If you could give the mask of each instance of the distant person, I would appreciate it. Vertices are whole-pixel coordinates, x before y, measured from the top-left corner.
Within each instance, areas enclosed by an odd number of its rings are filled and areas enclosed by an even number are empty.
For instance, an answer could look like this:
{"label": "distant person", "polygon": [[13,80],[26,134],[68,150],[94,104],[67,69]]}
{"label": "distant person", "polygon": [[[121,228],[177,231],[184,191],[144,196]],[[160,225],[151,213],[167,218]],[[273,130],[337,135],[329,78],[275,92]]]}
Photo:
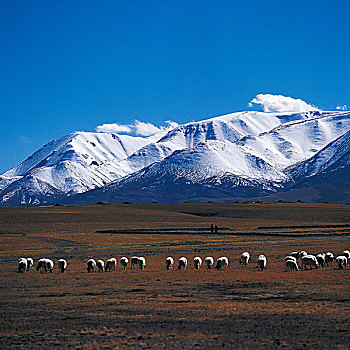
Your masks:
{"label": "distant person", "polygon": [[211,224],[211,229],[210,227],[211,233],[214,233],[214,226],[215,225]]}
{"label": "distant person", "polygon": [[219,226],[215,225],[215,233],[218,233],[218,227]]}

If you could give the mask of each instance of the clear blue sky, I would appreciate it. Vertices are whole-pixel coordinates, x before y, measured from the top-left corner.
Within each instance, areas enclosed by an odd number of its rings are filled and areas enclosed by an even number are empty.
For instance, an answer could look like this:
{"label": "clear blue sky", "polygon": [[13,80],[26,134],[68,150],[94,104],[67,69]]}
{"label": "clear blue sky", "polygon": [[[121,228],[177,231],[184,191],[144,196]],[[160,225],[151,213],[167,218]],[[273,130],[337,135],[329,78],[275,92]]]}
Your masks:
{"label": "clear blue sky", "polygon": [[300,98],[321,108],[330,109],[350,103],[350,31],[349,26],[350,4],[348,0],[287,1],[181,0],[174,1],[160,0],[106,1],[2,0],[0,6],[0,116],[1,120],[0,157],[0,173],[18,164],[46,142],[74,131],[94,131],[96,126],[106,123],[129,123],[136,119],[159,124],[168,119],[181,123],[203,119],[235,111],[245,110],[250,100],[258,93],[280,94]]}

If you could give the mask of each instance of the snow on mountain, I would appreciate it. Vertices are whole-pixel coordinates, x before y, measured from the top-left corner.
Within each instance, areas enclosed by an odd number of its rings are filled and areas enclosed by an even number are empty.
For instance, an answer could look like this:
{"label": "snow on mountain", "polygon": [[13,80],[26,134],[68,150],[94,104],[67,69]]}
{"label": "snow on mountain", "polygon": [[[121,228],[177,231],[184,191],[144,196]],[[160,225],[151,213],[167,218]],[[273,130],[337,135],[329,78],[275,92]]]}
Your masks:
{"label": "snow on mountain", "polygon": [[[131,175],[103,187],[83,194],[72,200],[85,202],[102,200],[111,202],[115,201],[134,200],[137,196],[147,201],[155,200],[160,201],[168,200],[172,201],[177,200],[182,201],[197,197],[208,199],[217,199],[220,192],[224,191],[226,197],[231,198],[235,196],[241,196],[250,188],[247,193],[256,195],[262,191],[273,190],[282,182],[287,180],[286,176],[262,159],[248,153],[239,146],[229,141],[207,140],[194,147],[176,151],[162,161],[154,163]],[[192,187],[189,191],[183,189],[186,187]]]}
{"label": "snow on mountain", "polygon": [[336,159],[349,159],[347,134],[350,130],[350,112],[325,112],[316,110],[300,113],[281,113],[241,112],[177,126],[168,132],[146,138],[105,132],[101,133],[80,132],[67,135],[44,146],[18,166],[4,173],[0,179],[0,204],[18,203],[45,204],[70,196],[67,202],[76,200],[71,196],[81,193],[79,201],[93,199],[115,198],[133,198],[145,201],[176,197],[180,200],[200,198],[231,199],[240,196],[259,196],[282,190],[284,186],[289,186],[291,178],[302,178],[316,173]]}
{"label": "snow on mountain", "polygon": [[314,155],[328,144],[350,129],[350,112],[332,113],[327,112],[320,114],[314,111],[314,116],[303,120],[297,120],[288,122],[275,128],[268,132],[262,133],[257,136],[248,136],[237,143],[245,148],[248,152],[261,158],[272,164],[277,168],[281,170],[298,162],[306,160]]}
{"label": "snow on mountain", "polygon": [[134,137],[127,135],[118,135],[110,133],[97,133],[77,132],[53,141],[47,144],[40,149],[18,166],[4,173],[2,177],[11,178],[18,181],[21,177],[30,174],[39,180],[51,185],[58,190],[68,194],[83,192],[93,188],[97,186],[101,186],[117,178],[118,175],[111,164],[125,158],[131,154],[137,149],[143,146],[152,140],[140,137]]}
{"label": "snow on mountain", "polygon": [[0,174],[0,191],[4,188],[5,188],[15,181],[19,180],[22,177],[9,177],[1,176]]}
{"label": "snow on mountain", "polygon": [[0,192],[0,205],[14,206],[23,205],[43,205],[53,203],[55,203],[55,201],[59,201],[64,198],[65,194],[57,189],[51,185],[31,175],[27,175],[16,181],[12,183],[7,187]]}
{"label": "snow on mountain", "polygon": [[169,132],[157,142],[151,143],[138,150],[127,158],[114,165],[117,173],[123,176],[133,173],[156,162],[163,160],[175,151],[193,147],[207,140],[215,140],[228,141],[233,143],[239,140],[245,136],[256,136],[262,133],[267,132],[284,124],[289,122],[305,120],[319,114],[319,112],[307,112],[298,114],[292,113],[265,113],[252,111],[254,112],[242,112],[225,115],[198,122],[193,122],[178,126]]}
{"label": "snow on mountain", "polygon": [[286,169],[286,173],[288,173],[290,177],[294,179],[294,181],[300,178],[305,178],[319,174],[327,170],[332,170],[336,168],[342,168],[350,165],[350,130],[342,135],[334,141],[330,143],[314,156],[307,160],[293,165]]}

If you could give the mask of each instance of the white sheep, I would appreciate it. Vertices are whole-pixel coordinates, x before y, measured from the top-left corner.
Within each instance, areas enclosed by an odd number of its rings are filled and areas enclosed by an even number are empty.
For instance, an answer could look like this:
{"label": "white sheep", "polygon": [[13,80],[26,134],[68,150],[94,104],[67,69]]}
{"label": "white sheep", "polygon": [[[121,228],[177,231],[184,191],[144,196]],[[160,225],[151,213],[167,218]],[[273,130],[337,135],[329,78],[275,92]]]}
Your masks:
{"label": "white sheep", "polygon": [[97,259],[96,265],[98,268],[98,272],[104,272],[104,268],[105,264],[103,260],[99,259],[98,261]]}
{"label": "white sheep", "polygon": [[49,271],[51,273],[53,272],[54,264],[54,262],[50,259],[45,259],[45,272]]}
{"label": "white sheep", "polygon": [[212,257],[206,257],[205,260],[205,262],[207,269],[211,269],[214,264],[214,258]]}
{"label": "white sheep", "polygon": [[93,272],[95,269],[96,265],[96,261],[93,259],[89,259],[87,263],[87,271],[89,272]]}
{"label": "white sheep", "polygon": [[40,269],[40,272],[43,272],[45,267],[45,260],[46,259],[42,258],[40,260],[39,258],[36,269],[38,272]]}
{"label": "white sheep", "polygon": [[295,257],[294,260],[292,260],[290,259],[285,261],[285,265],[287,269],[288,270],[292,270],[299,271],[299,267],[298,266]]}
{"label": "white sheep", "polygon": [[307,255],[309,254],[305,251],[300,251],[299,255],[299,259],[302,259],[302,257]]}
{"label": "white sheep", "polygon": [[228,266],[229,262],[228,258],[226,257],[221,257],[217,259],[216,263],[216,267],[214,267],[218,270],[221,270],[223,267]]}
{"label": "white sheep", "polygon": [[327,252],[325,255],[325,260],[326,266],[329,266],[330,263],[332,266],[332,264],[335,259],[334,254],[330,252]]}
{"label": "white sheep", "polygon": [[315,256],[310,254],[308,255],[304,255],[301,259],[301,269],[304,270],[302,269],[306,270],[306,267],[309,265],[311,270],[313,266],[317,269],[319,266],[318,262]]}
{"label": "white sheep", "polygon": [[174,259],[170,256],[166,258],[165,261],[165,266],[167,270],[171,269],[172,268],[174,263]]}
{"label": "white sheep", "polygon": [[195,269],[199,269],[202,264],[202,259],[199,257],[195,257],[193,260],[194,265]]}
{"label": "white sheep", "polygon": [[51,259],[43,258],[38,260],[37,268],[37,272],[39,269],[41,273],[44,272],[48,272],[52,273],[54,267],[54,263]]}
{"label": "white sheep", "polygon": [[285,257],[285,261],[290,260],[296,261],[294,262],[297,263],[297,258],[293,256],[289,255]]}
{"label": "white sheep", "polygon": [[244,252],[244,254],[243,252],[239,261],[239,263],[243,265],[243,266],[247,266],[248,263],[250,258],[250,254],[248,252]]}
{"label": "white sheep", "polygon": [[38,261],[37,270],[41,269],[41,272],[45,271],[47,273],[49,270],[51,274],[52,273],[54,265],[53,261],[51,259],[43,258]]}
{"label": "white sheep", "polygon": [[344,250],[341,255],[346,257],[347,259],[348,262],[350,258],[350,251],[348,250]]}
{"label": "white sheep", "polygon": [[342,255],[336,258],[337,266],[338,264],[339,269],[343,269],[344,268],[345,270],[348,263],[348,260],[346,256]]}
{"label": "white sheep", "polygon": [[134,266],[138,266],[139,262],[139,257],[135,256],[133,256],[133,258],[132,256],[130,260],[131,264],[131,267],[132,269],[136,267]]}
{"label": "white sheep", "polygon": [[59,258],[58,263],[59,272],[64,273],[65,269],[66,271],[67,265],[67,261],[64,259],[60,259]]}
{"label": "white sheep", "polygon": [[258,259],[257,257],[257,262],[258,270],[263,271],[265,268],[266,270],[267,260],[267,259],[265,255],[259,255]]}
{"label": "white sheep", "polygon": [[125,270],[127,267],[128,263],[128,259],[127,257],[123,257],[120,259],[120,263],[121,265],[123,270]]}
{"label": "white sheep", "polygon": [[183,257],[179,258],[179,260],[178,269],[180,270],[183,269],[181,268],[186,269],[187,265],[187,259],[186,257]]}
{"label": "white sheep", "polygon": [[144,257],[139,257],[138,260],[138,265],[140,270],[144,270],[144,269],[146,265],[146,261]]}
{"label": "white sheep", "polygon": [[27,271],[29,271],[31,267],[32,265],[33,267],[34,261],[33,259],[29,257],[30,258],[26,258],[27,262]]}
{"label": "white sheep", "polygon": [[316,255],[316,257],[317,261],[322,268],[326,267],[325,266],[326,261],[326,257],[325,253],[320,253]]}
{"label": "white sheep", "polygon": [[299,257],[299,252],[295,251],[294,251],[290,253],[289,256],[294,257],[296,259],[300,258]]}
{"label": "white sheep", "polygon": [[17,272],[22,273],[26,271],[28,266],[28,263],[26,258],[20,258],[18,261],[18,265]]}
{"label": "white sheep", "polygon": [[109,259],[108,259],[105,266],[105,270],[106,272],[109,271],[114,271],[116,268],[117,264],[117,260],[115,258],[111,258]]}

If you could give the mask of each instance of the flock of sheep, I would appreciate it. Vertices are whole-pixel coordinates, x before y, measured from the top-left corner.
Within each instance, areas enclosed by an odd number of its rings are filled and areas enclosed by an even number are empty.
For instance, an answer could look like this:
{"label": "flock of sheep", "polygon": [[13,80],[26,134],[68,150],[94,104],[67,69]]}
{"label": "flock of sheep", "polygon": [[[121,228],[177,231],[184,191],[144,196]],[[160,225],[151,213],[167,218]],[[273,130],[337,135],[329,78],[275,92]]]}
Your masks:
{"label": "flock of sheep", "polygon": [[[296,271],[314,267],[316,268],[328,266],[335,261],[340,269],[345,269],[350,260],[350,254],[349,250],[345,250],[336,259],[333,253],[329,252],[312,255],[304,251],[298,252],[293,252],[285,258],[285,265],[287,270],[292,270]],[[92,272],[96,271],[100,272],[115,271],[117,266],[117,258],[110,258],[105,262],[100,259],[96,261],[92,259],[87,260],[87,271]],[[214,257],[205,257],[204,262],[207,269],[215,268],[219,270],[229,265],[229,259],[226,257],[219,257],[214,267]],[[36,270],[42,272],[53,272],[54,262],[50,259],[44,258],[38,260]],[[29,270],[34,263],[33,258],[19,258],[17,272],[22,273]],[[144,270],[146,263],[146,258],[134,256],[130,258],[131,269],[138,268]],[[259,255],[257,259],[257,267],[260,272],[266,269],[267,259],[265,255]],[[251,255],[247,252],[243,252],[238,262],[244,266],[248,265]],[[178,261],[178,270],[184,269],[188,266],[188,261],[186,257],[181,257]],[[60,272],[63,273],[67,267],[67,261],[64,259],[59,259],[57,264]],[[174,258],[170,256],[165,259],[165,266],[167,270],[171,269],[174,264]],[[197,256],[193,260],[194,269],[199,269],[203,263],[202,258]],[[119,259],[123,270],[127,268],[129,260],[126,256]],[[300,260],[300,269],[298,264]]]}
{"label": "flock of sheep", "polygon": [[344,250],[341,255],[340,255],[335,258],[333,253],[329,252],[325,253],[320,253],[315,256],[304,251],[298,252],[293,252],[285,258],[285,265],[287,269],[292,270],[299,271],[298,260],[300,260],[301,265],[301,269],[307,269],[308,266],[311,270],[314,266],[316,268],[329,266],[335,260],[340,270],[341,269],[345,269],[349,261],[350,263],[350,254],[349,250]]}

